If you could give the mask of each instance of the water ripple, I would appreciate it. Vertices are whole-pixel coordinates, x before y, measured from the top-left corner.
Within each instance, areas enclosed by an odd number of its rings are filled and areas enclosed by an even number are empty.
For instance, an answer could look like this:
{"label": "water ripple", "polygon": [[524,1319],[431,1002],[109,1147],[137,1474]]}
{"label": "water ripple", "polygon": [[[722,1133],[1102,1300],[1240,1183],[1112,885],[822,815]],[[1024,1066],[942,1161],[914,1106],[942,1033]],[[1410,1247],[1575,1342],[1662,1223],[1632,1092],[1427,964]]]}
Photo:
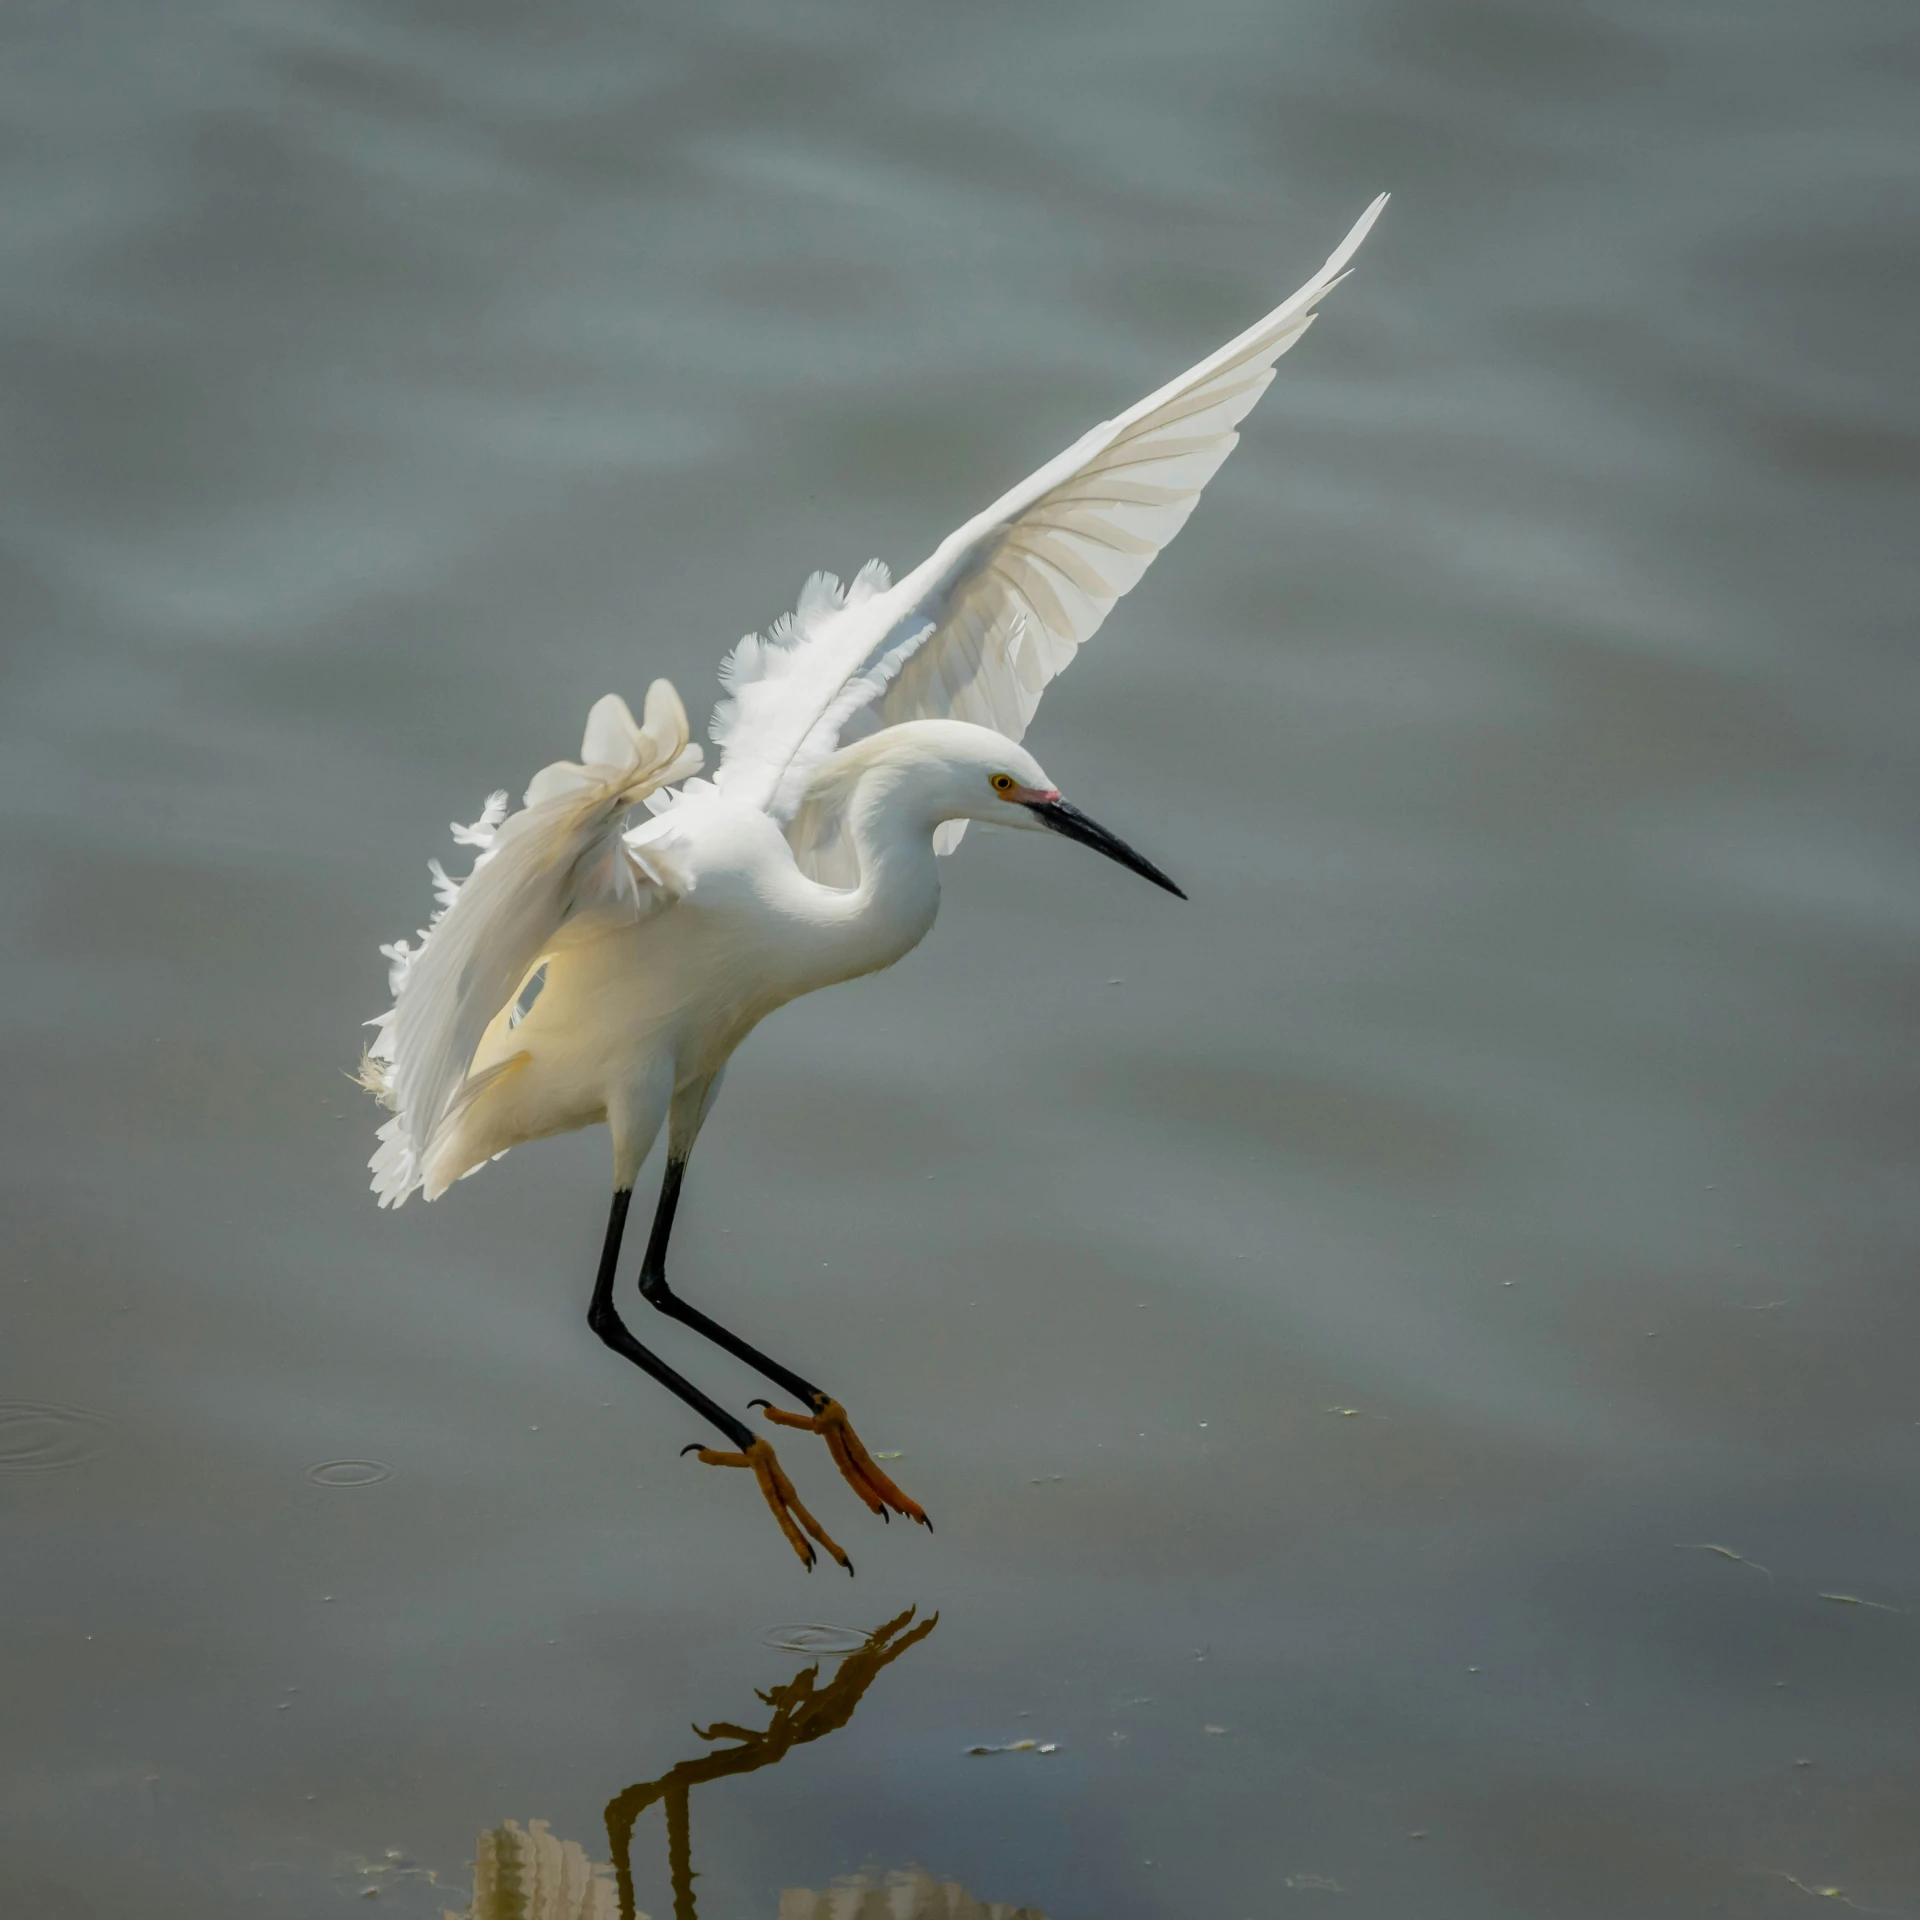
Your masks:
{"label": "water ripple", "polygon": [[384,1463],[371,1460],[350,1459],[320,1463],[309,1469],[307,1477],[313,1484],[331,1487],[361,1487],[379,1484],[392,1478],[394,1470]]}
{"label": "water ripple", "polygon": [[84,1409],[50,1404],[18,1402],[0,1404],[0,1471],[47,1471],[79,1466],[96,1458],[108,1450],[111,1422],[104,1416]]}
{"label": "water ripple", "polygon": [[801,1654],[843,1654],[859,1651],[870,1644],[872,1636],[865,1631],[824,1624],[793,1624],[769,1627],[761,1636],[762,1643],[772,1647]]}

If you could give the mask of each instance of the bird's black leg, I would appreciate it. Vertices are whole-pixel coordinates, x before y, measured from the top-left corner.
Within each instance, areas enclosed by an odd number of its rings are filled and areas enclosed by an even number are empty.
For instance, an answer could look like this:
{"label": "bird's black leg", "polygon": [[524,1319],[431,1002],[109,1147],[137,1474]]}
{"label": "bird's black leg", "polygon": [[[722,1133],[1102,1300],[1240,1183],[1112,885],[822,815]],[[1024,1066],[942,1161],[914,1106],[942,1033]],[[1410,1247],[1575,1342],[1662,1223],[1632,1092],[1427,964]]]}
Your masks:
{"label": "bird's black leg", "polygon": [[763,1399],[750,1404],[765,1407],[770,1421],[821,1434],[842,1474],[871,1510],[887,1520],[895,1510],[932,1528],[923,1510],[899,1489],[877,1465],[847,1421],[844,1407],[832,1396],[773,1359],[677,1296],[667,1281],[665,1260],[686,1167],[686,1159],[669,1157],[639,1279],[640,1292],[650,1305],[687,1325],[799,1399],[808,1412],[798,1414],[775,1408]]}
{"label": "bird's black leg", "polygon": [[754,1439],[753,1431],[636,1340],[621,1318],[613,1301],[613,1284],[632,1189],[615,1192],[605,1242],[588,1315],[589,1326],[605,1344],[650,1375],[727,1436],[737,1448],[746,1449]]}
{"label": "bird's black leg", "polygon": [[686,1160],[669,1158],[639,1278],[639,1291],[650,1305],[689,1326],[801,1400],[809,1408],[825,1406],[831,1397],[674,1294],[666,1278],[665,1259],[686,1167]]}
{"label": "bird's black leg", "polygon": [[693,1446],[682,1451],[697,1451],[703,1463],[752,1468],[771,1509],[803,1563],[811,1570],[815,1555],[804,1534],[810,1534],[852,1573],[851,1561],[801,1504],[770,1446],[749,1428],[635,1339],[619,1315],[613,1300],[614,1279],[632,1190],[616,1190],[587,1321],[602,1342],[648,1374],[733,1441],[736,1452]]}

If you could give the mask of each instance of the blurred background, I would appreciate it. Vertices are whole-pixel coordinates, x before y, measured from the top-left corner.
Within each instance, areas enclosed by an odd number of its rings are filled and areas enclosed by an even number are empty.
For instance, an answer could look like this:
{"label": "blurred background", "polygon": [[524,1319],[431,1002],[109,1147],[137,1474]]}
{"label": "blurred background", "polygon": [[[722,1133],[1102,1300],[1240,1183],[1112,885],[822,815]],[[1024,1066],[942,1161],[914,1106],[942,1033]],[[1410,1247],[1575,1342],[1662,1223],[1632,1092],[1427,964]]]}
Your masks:
{"label": "blurred background", "polygon": [[[940,1618],[825,1736],[692,1795],[691,1846],[706,1920],[813,1915],[845,1875],[1078,1920],[1796,1915],[1817,1897],[1920,1913],[1917,840],[1914,10],[1902,0],[1388,0],[986,5],[14,0],[0,20],[0,390],[6,416],[0,834],[5,1233],[0,1245],[0,1909],[45,1920],[461,1910],[480,1833],[513,1821],[606,1862],[605,1803],[704,1749],[688,1723],[765,1724],[756,1694],[912,1605]],[[1189,888],[1186,908],[1066,845],[970,835],[933,937],[896,971],[788,1008],[743,1049],[691,1174],[677,1247],[681,1290],[839,1390],[940,1530],[880,1529],[797,1443],[786,1459],[861,1571],[802,1575],[745,1480],[677,1460],[690,1421],[596,1344],[583,1320],[609,1187],[604,1132],[520,1150],[438,1205],[379,1215],[365,1189],[376,1111],[343,1077],[387,994],[377,944],[421,925],[447,825],[574,747],[589,702],[669,674],[703,719],[723,649],[788,606],[809,569],[911,564],[1008,483],[1238,330],[1306,277],[1380,188],[1395,200],[1180,539],[1042,706],[1029,744],[1068,790]],[[730,1404],[760,1383],[674,1327],[649,1336]],[[634,1827],[632,1899],[673,1911],[665,1828]]]}

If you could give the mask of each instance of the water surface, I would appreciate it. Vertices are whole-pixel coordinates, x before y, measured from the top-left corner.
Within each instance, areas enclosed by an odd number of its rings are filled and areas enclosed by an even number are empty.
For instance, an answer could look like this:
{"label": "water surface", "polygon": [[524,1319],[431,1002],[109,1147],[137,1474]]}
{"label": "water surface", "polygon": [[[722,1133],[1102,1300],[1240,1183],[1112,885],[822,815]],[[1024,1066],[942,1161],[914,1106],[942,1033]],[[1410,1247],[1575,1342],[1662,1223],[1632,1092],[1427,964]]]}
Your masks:
{"label": "water surface", "polygon": [[[506,1823],[609,1864],[608,1805],[773,1712],[757,1695],[845,1670],[769,1631],[939,1619],[830,1732],[692,1794],[699,1913],[770,1920],[859,1873],[1070,1920],[1795,1915],[1829,1887],[1865,1908],[1920,1913],[1916,934],[1912,8],[1438,0],[959,8],[20,1],[0,27],[0,320],[8,560],[0,750],[5,1135],[0,1394],[64,1468],[0,1473],[0,1908],[49,1920],[241,1916],[458,1910]],[[1029,743],[1066,790],[1183,881],[1185,908],[1072,847],[972,835],[927,945],[893,973],[789,1008],[742,1051],[692,1170],[677,1245],[681,1288],[839,1391],[939,1533],[870,1523],[815,1449],[785,1457],[861,1572],[803,1576],[744,1483],[677,1458],[693,1423],[596,1345],[583,1316],[607,1198],[604,1135],[521,1150],[435,1207],[376,1214],[363,1175],[376,1115],[344,1077],[452,821],[572,747],[590,701],[667,672],[702,714],[723,648],[781,611],[811,567],[901,566],[1080,431],[1207,351],[1301,281],[1380,187],[1394,204],[1180,540],[1043,706]],[[677,1898],[664,1814],[632,1826],[632,1899],[660,1920]],[[670,1327],[657,1343],[730,1403],[760,1384]]]}

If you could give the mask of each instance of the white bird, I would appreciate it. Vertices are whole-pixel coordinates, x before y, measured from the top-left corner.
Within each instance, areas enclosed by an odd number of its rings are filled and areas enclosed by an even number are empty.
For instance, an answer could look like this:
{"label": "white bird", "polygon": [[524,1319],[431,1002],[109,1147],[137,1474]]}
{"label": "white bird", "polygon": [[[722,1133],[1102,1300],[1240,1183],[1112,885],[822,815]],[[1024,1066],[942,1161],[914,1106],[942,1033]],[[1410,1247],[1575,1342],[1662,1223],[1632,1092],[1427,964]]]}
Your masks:
{"label": "white bird", "polygon": [[659,1381],[727,1437],[731,1448],[690,1447],[704,1462],[751,1468],[788,1541],[811,1569],[814,1539],[851,1572],[850,1560],[800,1502],[769,1444],[636,1340],[613,1305],[613,1282],[633,1184],[664,1122],[668,1161],[638,1284],[645,1300],[730,1351],[802,1403],[798,1413],[758,1401],[773,1422],[822,1434],[845,1478],[875,1514],[927,1518],[867,1454],[838,1400],[685,1303],[668,1287],[664,1258],[688,1159],[732,1052],[763,1017],[797,996],[892,965],[929,932],[940,900],[937,855],[953,851],[969,821],[1062,833],[1179,895],[1157,868],[1065,801],[1020,740],[1046,688],[1182,526],[1284,354],[1304,332],[1381,211],[1383,194],[1300,291],[1197,366],[1086,435],[955,532],[898,584],[870,561],[847,587],[821,573],[805,583],[795,613],[732,650],[710,731],[722,759],[708,782],[678,694],[662,679],[649,688],[640,725],[613,693],[591,708],[579,760],[537,773],[516,813],[502,791],[454,839],[481,850],[462,883],[431,862],[440,909],[419,942],[388,945],[394,1006],[376,1020],[361,1079],[392,1110],[371,1163],[380,1204],[396,1207],[417,1189],[428,1199],[519,1143],[604,1122],[612,1131],[614,1196],[588,1322],[607,1345]]}

